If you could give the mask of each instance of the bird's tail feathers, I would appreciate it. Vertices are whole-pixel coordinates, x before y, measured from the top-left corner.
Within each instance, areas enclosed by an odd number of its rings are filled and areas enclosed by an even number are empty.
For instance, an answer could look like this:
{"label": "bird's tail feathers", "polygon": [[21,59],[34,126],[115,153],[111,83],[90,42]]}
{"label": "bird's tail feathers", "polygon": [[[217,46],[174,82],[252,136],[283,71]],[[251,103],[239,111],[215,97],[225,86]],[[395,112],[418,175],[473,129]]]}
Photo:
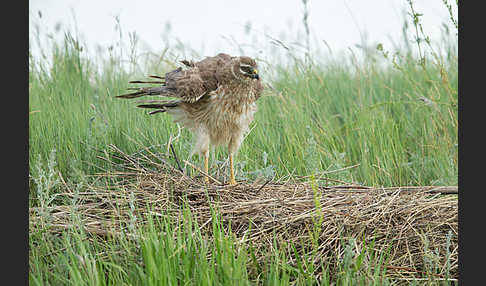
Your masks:
{"label": "bird's tail feathers", "polygon": [[179,106],[180,101],[170,101],[172,102],[153,103],[149,103],[136,105],[140,108],[157,109],[154,111],[152,111],[147,114],[151,114],[150,115],[158,113],[165,112],[168,110]]}
{"label": "bird's tail feathers", "polygon": [[[153,87],[133,88],[127,88],[130,90],[138,90],[135,92],[116,96],[114,97],[121,98],[128,98],[126,99],[136,98],[147,95],[158,95],[169,96],[172,94],[172,90],[169,88],[165,86],[162,86],[158,87]],[[142,82],[137,82],[140,83]]]}
{"label": "bird's tail feathers", "polygon": [[165,81],[145,81],[135,80],[133,81],[129,81],[129,83],[142,83],[146,84],[144,83],[153,84],[165,84]]}

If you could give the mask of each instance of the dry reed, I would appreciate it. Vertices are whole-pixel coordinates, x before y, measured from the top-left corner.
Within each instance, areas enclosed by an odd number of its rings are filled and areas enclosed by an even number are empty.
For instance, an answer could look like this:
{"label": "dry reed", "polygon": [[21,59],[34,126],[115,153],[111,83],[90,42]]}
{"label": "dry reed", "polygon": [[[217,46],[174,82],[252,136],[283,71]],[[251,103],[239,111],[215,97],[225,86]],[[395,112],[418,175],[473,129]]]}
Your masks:
{"label": "dry reed", "polygon": [[[65,192],[58,195],[60,202],[63,198],[76,199],[76,203],[52,206],[44,209],[30,208],[30,228],[47,226],[50,231],[59,232],[75,226],[72,220],[74,214],[78,214],[85,231],[102,236],[110,236],[126,230],[131,217],[136,216],[140,224],[146,214],[163,216],[168,215],[181,219],[183,203],[189,208],[201,231],[211,236],[212,209],[216,210],[226,230],[230,225],[232,233],[242,242],[250,243],[260,253],[259,260],[264,259],[263,254],[274,246],[273,241],[278,241],[280,246],[288,251],[288,263],[295,263],[295,256],[291,244],[300,252],[309,251],[313,243],[317,251],[313,257],[316,263],[325,262],[332,264],[343,259],[346,245],[352,239],[354,252],[358,253],[374,241],[373,250],[378,254],[387,251],[386,269],[388,275],[403,279],[429,277],[443,279],[450,268],[450,278],[457,278],[458,251],[458,210],[457,195],[457,187],[405,187],[379,188],[347,184],[336,186],[318,186],[316,181],[303,180],[292,183],[287,182],[241,183],[235,186],[204,184],[202,179],[188,177],[168,162],[176,158],[153,153],[148,147],[134,155],[125,154],[114,146],[110,146],[112,153],[110,159],[100,158],[112,162],[114,169],[97,175],[98,179],[90,188],[78,193],[65,183]],[[42,214],[49,213],[47,222]],[[435,269],[431,274],[430,265],[434,265]],[[108,184],[99,184],[104,178]],[[449,261],[445,258],[449,252]]]}

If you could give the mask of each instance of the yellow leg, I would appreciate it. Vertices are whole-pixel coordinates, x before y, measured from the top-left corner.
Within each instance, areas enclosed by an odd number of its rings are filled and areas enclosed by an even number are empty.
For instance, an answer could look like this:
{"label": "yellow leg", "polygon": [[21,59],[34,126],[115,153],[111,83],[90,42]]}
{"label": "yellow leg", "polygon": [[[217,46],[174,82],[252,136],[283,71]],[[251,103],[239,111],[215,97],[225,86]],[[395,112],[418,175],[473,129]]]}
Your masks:
{"label": "yellow leg", "polygon": [[233,164],[233,156],[230,152],[229,158],[230,164],[230,178],[229,183],[230,185],[234,185],[237,184],[236,180],[235,180]]}
{"label": "yellow leg", "polygon": [[[204,159],[204,170],[206,174],[209,174],[209,158],[208,154],[205,154]],[[205,183],[209,183],[209,179],[207,175],[204,175],[204,179]]]}

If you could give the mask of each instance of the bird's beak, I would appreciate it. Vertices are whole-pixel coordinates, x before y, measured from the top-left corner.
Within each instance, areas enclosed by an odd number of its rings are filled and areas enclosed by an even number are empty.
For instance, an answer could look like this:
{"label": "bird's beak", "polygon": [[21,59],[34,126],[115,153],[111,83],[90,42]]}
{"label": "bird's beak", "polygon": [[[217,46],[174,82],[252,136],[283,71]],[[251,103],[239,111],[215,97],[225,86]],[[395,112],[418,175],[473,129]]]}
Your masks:
{"label": "bird's beak", "polygon": [[253,69],[253,71],[252,78],[255,79],[259,80],[258,70],[257,69]]}

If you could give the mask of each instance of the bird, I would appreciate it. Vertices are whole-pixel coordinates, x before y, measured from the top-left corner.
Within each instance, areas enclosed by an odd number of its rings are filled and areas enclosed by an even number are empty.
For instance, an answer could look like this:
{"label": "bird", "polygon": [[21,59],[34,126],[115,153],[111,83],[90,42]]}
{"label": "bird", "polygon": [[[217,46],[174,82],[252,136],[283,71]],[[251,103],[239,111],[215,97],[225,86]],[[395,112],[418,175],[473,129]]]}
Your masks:
{"label": "bird", "polygon": [[163,96],[165,100],[150,100],[136,106],[140,108],[156,109],[148,114],[166,113],[170,114],[175,122],[190,130],[196,136],[191,156],[196,153],[204,158],[205,183],[209,183],[209,152],[210,146],[217,146],[226,145],[228,150],[230,170],[229,179],[230,186],[236,184],[233,160],[247,132],[257,110],[256,101],[261,97],[264,87],[260,77],[255,59],[247,56],[234,56],[224,53],[220,53],[215,56],[210,56],[198,62],[185,60],[180,61],[184,66],[166,73],[164,77],[153,75],[148,76],[157,79],[156,81],[132,81],[128,83],[148,83],[158,85],[151,87],[128,88],[136,92],[116,96],[115,97],[129,99],[144,96]]}

